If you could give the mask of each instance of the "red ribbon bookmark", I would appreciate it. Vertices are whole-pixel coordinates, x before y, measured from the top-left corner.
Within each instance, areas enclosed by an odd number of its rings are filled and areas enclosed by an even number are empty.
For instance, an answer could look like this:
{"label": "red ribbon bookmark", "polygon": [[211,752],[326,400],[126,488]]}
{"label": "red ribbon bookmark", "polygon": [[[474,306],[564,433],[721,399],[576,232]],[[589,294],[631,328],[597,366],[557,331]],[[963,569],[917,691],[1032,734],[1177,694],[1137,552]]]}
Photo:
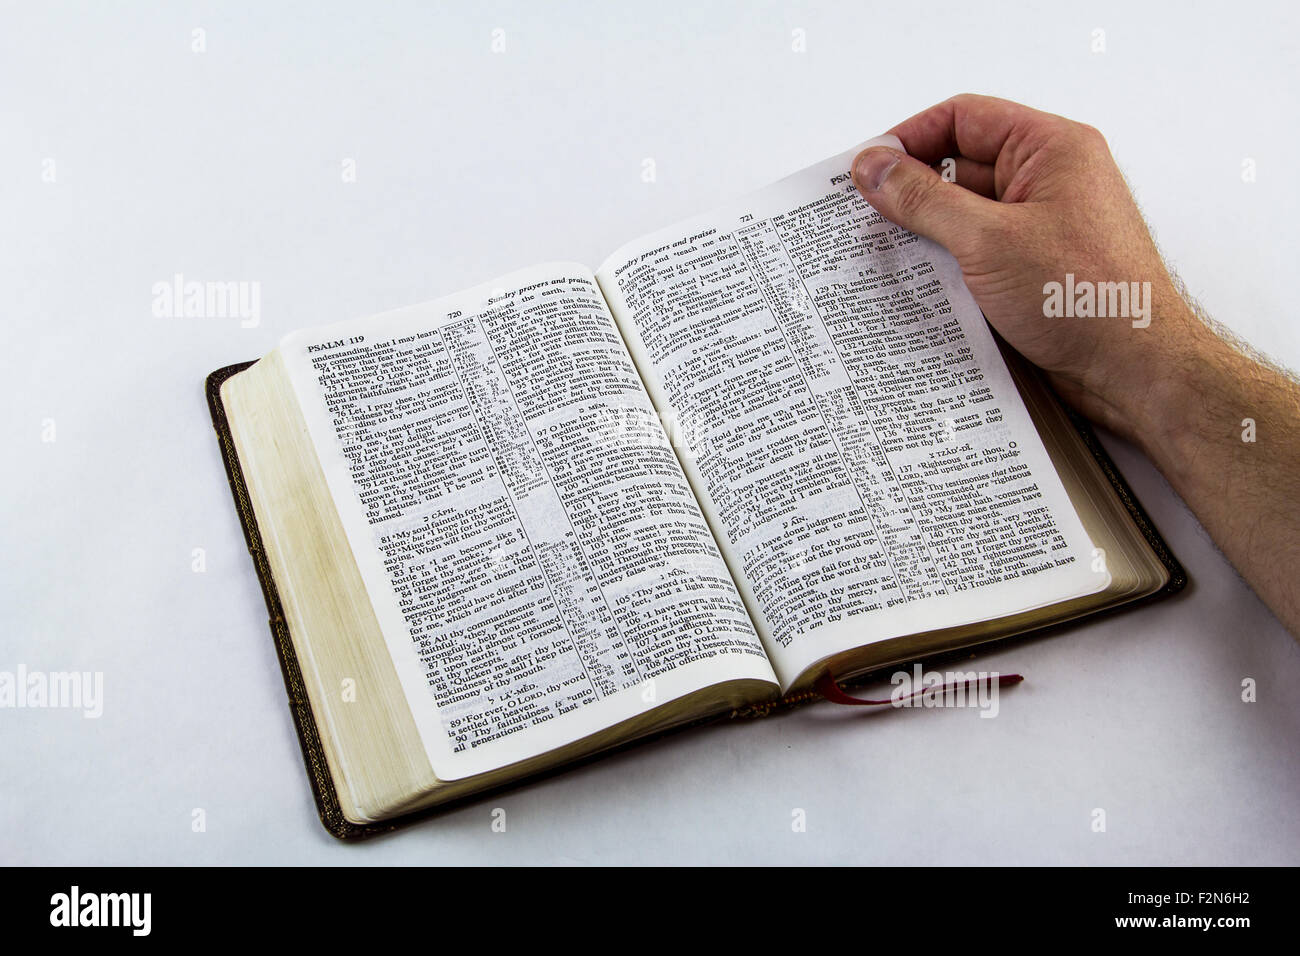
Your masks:
{"label": "red ribbon bookmark", "polygon": [[[896,702],[893,698],[880,700],[854,697],[844,692],[828,673],[817,680],[813,688],[827,700],[841,705],[868,706],[891,705],[927,693],[936,696],[943,696],[948,692],[964,685],[968,692],[973,691],[982,683],[988,681],[987,677],[964,681],[952,681],[939,687],[926,687],[901,697]],[[997,683],[999,687],[1011,686],[1024,681],[1023,675],[1018,674],[1007,674],[998,676]]]}

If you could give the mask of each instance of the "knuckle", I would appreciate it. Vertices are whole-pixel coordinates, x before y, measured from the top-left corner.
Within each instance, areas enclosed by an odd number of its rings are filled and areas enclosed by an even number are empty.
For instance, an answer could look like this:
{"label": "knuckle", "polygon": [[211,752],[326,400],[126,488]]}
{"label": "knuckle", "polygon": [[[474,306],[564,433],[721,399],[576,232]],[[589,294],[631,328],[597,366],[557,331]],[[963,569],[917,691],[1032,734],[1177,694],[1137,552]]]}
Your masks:
{"label": "knuckle", "polygon": [[1087,124],[1075,123],[1075,130],[1080,141],[1093,148],[1109,151],[1108,144],[1104,135],[1098,128]]}
{"label": "knuckle", "polygon": [[914,214],[925,208],[933,191],[935,183],[939,182],[938,177],[920,176],[908,176],[901,182],[895,197],[895,205],[902,214]]}

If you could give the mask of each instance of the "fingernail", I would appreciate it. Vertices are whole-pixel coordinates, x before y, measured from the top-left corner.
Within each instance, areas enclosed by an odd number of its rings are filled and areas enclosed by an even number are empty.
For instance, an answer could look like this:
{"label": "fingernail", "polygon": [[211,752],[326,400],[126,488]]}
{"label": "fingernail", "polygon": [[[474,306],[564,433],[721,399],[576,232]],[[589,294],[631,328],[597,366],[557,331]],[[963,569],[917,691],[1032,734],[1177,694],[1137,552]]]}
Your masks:
{"label": "fingernail", "polygon": [[875,147],[862,152],[855,161],[853,169],[853,178],[860,188],[868,192],[879,190],[892,170],[898,163],[901,157],[897,152],[886,147]]}

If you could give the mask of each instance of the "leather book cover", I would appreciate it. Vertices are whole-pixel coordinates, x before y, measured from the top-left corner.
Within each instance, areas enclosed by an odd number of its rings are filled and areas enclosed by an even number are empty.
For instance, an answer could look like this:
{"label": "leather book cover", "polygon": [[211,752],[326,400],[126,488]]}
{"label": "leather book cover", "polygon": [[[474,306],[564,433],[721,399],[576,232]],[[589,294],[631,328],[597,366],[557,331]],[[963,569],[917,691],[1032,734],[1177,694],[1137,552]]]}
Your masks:
{"label": "leather book cover", "polygon": [[[371,824],[355,824],[343,815],[269,564],[219,391],[225,380],[254,364],[250,361],[223,367],[211,373],[205,381],[206,396],[234,502],[269,614],[269,625],[281,667],[294,723],[321,822],[330,834],[345,841],[386,833],[424,818],[519,786],[523,779],[390,820]],[[1158,592],[1120,606],[1093,612],[1097,615],[1130,608],[1177,593],[1187,585],[1187,576],[1086,421],[1067,407],[1067,413],[1148,543],[1169,572],[1169,582]],[[822,697],[812,690],[687,723],[648,737],[642,737],[525,779],[536,780],[641,743],[705,723],[766,716]],[[968,656],[968,648],[926,658],[931,665]],[[866,684],[877,678],[875,674],[864,674],[844,686]],[[1027,632],[1036,635],[1074,622],[1070,621]],[[1013,640],[1023,633],[997,640]]]}

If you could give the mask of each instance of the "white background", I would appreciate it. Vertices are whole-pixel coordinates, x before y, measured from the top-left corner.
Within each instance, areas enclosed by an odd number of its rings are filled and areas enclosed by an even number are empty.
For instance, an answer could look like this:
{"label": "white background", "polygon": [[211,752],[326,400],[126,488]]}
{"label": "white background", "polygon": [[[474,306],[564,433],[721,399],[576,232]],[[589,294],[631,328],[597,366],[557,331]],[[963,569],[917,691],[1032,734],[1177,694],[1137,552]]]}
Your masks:
{"label": "white background", "polygon": [[[998,94],[1101,127],[1172,262],[1211,313],[1287,364],[1300,365],[1295,308],[1298,9],[1292,4],[1042,5],[939,3],[438,5],[292,3],[4,5],[0,20],[0,250],[3,410],[0,669],[103,671],[104,716],[90,721],[71,711],[0,710],[0,863],[462,862],[1300,863],[1300,648],[1250,592],[1144,458],[1114,440],[1107,443],[1195,584],[1182,598],[980,654],[977,667],[1026,673],[991,721],[971,710],[862,712],[820,704],[781,718],[679,734],[361,845],[338,844],[317,823],[257,585],[231,502],[201,389],[209,370],[266,353],[284,332],[423,301],[547,258],[598,263],[621,242],[741,194],[845,148],[958,91]],[[192,280],[260,282],[262,320],[154,318],[151,287],[179,273]],[[1258,703],[1240,701],[1244,677],[1258,681]],[[507,832],[490,831],[495,806],[507,809]],[[206,549],[207,573],[191,571],[193,548]],[[207,832],[191,832],[192,809],[206,811]],[[1091,832],[1094,807],[1107,812],[1107,832]],[[792,833],[793,809],[807,812],[807,833]],[[1106,52],[1090,52],[1093,29],[1105,29]],[[355,159],[357,182],[342,183],[343,159]],[[193,29],[206,30],[206,53],[191,51]],[[1256,160],[1258,181],[1242,182],[1244,158]],[[806,53],[791,52],[794,29],[806,30]],[[504,30],[506,52],[491,52],[492,30]],[[55,420],[57,441],[41,442],[44,420]],[[653,158],[658,181],[642,182],[644,159]]]}

